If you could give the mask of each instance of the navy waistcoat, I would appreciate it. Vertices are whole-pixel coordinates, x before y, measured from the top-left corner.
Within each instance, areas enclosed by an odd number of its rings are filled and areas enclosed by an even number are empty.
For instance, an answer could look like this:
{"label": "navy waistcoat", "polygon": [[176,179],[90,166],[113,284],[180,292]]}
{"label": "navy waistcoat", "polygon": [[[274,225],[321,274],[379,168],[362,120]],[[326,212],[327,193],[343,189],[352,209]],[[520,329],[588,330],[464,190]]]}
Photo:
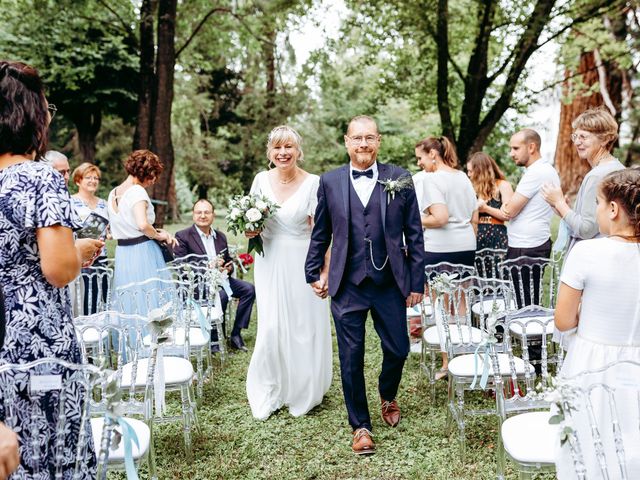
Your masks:
{"label": "navy waistcoat", "polygon": [[[393,276],[388,260],[382,271],[375,269],[370,258],[373,251],[373,260],[377,268],[382,267],[387,257],[387,253],[382,222],[380,199],[380,190],[381,186],[377,181],[366,208],[361,202],[350,180],[349,182],[350,222],[348,254],[345,276],[351,283],[358,285],[368,278],[372,279],[377,285],[382,285],[393,281]],[[371,245],[366,239],[371,240]]]}

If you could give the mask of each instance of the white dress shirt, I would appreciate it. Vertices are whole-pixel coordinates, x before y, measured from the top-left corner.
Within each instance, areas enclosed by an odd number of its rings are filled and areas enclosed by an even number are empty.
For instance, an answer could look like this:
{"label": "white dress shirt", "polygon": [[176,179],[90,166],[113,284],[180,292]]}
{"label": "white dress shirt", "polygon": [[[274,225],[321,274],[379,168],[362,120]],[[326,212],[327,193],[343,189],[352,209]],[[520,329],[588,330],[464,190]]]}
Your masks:
{"label": "white dress shirt", "polygon": [[216,232],[212,227],[210,230],[210,235],[205,235],[200,228],[196,226],[195,228],[201,239],[205,248],[205,250],[209,260],[212,261],[216,259],[217,255],[215,244]]}
{"label": "white dress shirt", "polygon": [[[350,167],[349,176],[352,184],[362,204],[366,207],[377,182],[378,178],[378,171],[377,162],[374,162],[367,170],[357,170],[350,162]],[[354,179],[352,173],[354,171],[360,171],[373,170],[373,177],[369,178],[364,176]]]}

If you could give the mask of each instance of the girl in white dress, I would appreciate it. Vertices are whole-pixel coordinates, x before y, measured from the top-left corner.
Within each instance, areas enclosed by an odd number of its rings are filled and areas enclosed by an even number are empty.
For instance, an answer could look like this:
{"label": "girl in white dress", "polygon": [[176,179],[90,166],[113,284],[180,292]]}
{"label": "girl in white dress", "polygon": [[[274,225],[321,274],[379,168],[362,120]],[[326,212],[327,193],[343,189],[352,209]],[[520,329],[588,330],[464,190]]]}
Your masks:
{"label": "girl in white dress", "polygon": [[[569,347],[561,372],[561,377],[571,377],[583,371],[596,369],[621,360],[640,360],[640,169],[633,168],[612,173],[604,178],[598,190],[596,216],[600,231],[605,237],[578,242],[570,252],[563,268],[555,315],[555,326],[562,332],[577,326],[576,336]],[[637,428],[639,421],[637,399],[628,404],[623,401],[617,404],[619,414],[624,421],[622,427],[625,445],[628,478],[640,478],[640,433]],[[600,478],[588,419],[585,415],[574,425],[587,466],[588,478]],[[556,462],[558,479],[575,478],[573,463],[567,443],[559,452]],[[608,418],[608,402],[604,399],[593,399],[597,418]],[[609,438],[610,450],[606,450],[608,464],[613,468],[616,464],[615,451]]]}
{"label": "girl in white dress", "polygon": [[250,193],[265,196],[280,206],[274,216],[268,219],[262,232],[247,232],[248,238],[260,234],[263,238],[264,256],[256,255],[254,278],[256,290],[258,328],[255,346],[247,374],[247,393],[253,416],[264,420],[281,407],[287,406],[293,416],[303,415],[321,402],[331,383],[332,373],[332,350],[328,302],[317,297],[305,279],[304,266],[312,228],[312,220],[317,202],[318,176],[307,173],[298,166],[303,157],[300,135],[290,127],[280,125],[270,133],[267,145],[268,159],[276,168],[256,174]]}

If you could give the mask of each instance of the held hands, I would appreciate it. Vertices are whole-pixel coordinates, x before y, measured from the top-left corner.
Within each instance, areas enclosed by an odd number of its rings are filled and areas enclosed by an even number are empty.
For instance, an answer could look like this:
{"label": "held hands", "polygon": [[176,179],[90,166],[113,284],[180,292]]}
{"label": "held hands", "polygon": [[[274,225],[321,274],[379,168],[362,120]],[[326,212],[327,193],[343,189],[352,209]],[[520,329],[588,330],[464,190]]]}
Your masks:
{"label": "held hands", "polygon": [[328,296],[328,272],[320,272],[320,279],[315,282],[311,283],[311,286],[315,294],[319,297],[323,299]]}
{"label": "held hands", "polygon": [[19,464],[19,452],[18,439],[16,434],[2,423],[0,421],[0,479],[5,479],[16,469]]}
{"label": "held hands", "polygon": [[87,238],[82,239],[78,239],[74,242],[79,255],[81,262],[82,268],[90,266],[97,257],[104,246],[104,241],[95,239]]}
{"label": "held hands", "polygon": [[423,293],[411,292],[409,296],[407,297],[406,302],[406,307],[410,308],[421,302],[423,298]]}

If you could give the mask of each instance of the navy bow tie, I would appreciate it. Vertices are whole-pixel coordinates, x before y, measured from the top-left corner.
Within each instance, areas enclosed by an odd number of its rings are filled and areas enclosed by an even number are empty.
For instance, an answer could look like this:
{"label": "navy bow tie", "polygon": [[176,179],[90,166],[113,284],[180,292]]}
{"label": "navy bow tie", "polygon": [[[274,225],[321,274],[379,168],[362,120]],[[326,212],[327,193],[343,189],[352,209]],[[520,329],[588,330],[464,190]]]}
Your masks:
{"label": "navy bow tie", "polygon": [[357,179],[362,176],[364,176],[372,179],[373,177],[373,172],[372,168],[364,171],[352,170],[352,175],[353,179]]}

